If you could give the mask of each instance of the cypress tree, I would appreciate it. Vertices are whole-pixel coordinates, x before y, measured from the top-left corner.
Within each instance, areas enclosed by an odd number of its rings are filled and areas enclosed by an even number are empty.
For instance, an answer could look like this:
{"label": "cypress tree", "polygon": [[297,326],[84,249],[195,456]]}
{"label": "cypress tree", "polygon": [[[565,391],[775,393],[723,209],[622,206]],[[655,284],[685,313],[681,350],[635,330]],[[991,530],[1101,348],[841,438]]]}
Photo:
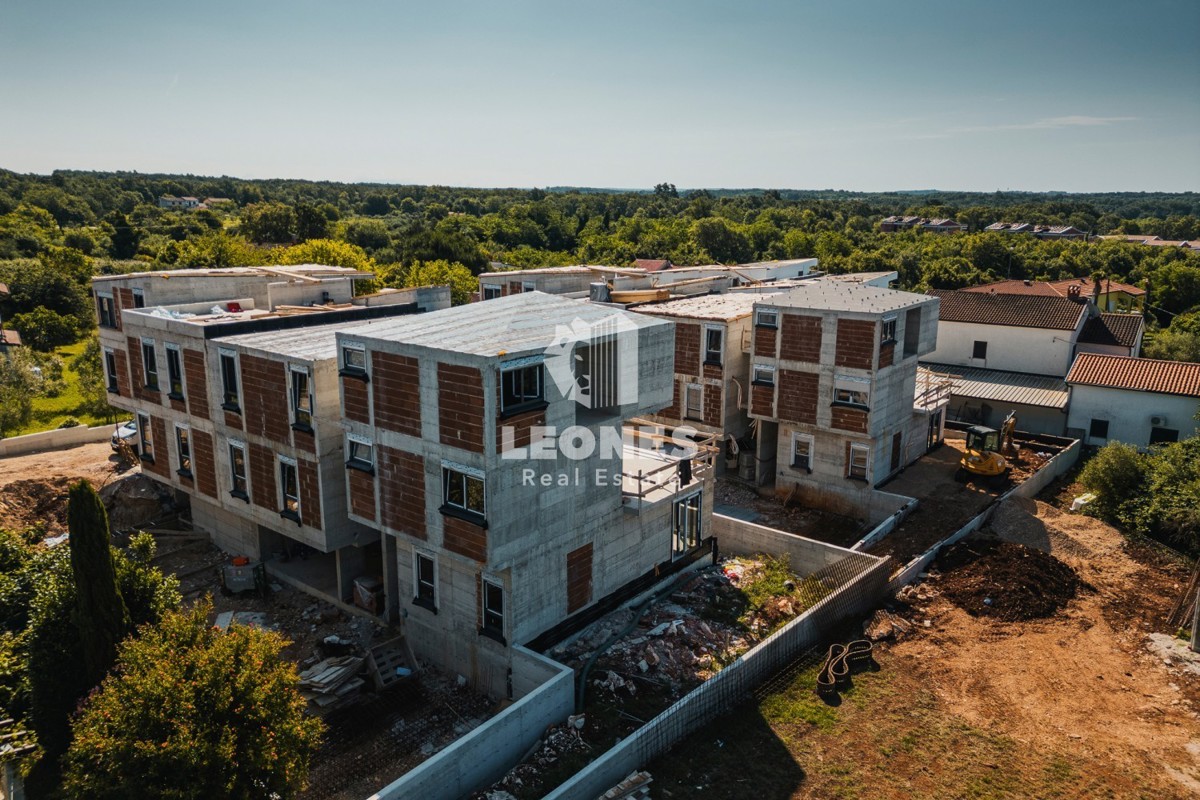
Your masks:
{"label": "cypress tree", "polygon": [[88,687],[98,685],[115,661],[118,644],[130,630],[130,617],[118,586],[110,543],[110,531],[106,511],[98,495],[88,482],[81,480],[69,489],[68,523],[71,566],[76,586],[76,607],[73,615],[83,653],[83,665]]}

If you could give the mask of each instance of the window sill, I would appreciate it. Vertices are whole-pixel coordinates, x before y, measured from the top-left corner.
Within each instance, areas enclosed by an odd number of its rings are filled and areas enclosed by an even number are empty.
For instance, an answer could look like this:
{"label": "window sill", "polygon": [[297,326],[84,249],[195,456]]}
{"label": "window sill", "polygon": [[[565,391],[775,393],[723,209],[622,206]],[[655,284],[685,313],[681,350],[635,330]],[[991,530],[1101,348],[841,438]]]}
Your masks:
{"label": "window sill", "polygon": [[493,640],[504,646],[507,646],[507,641],[501,633],[489,628],[480,628],[478,632],[479,636]]}
{"label": "window sill", "polygon": [[139,460],[143,463],[155,464],[155,459],[153,455],[144,454],[139,454]]}
{"label": "window sill", "polygon": [[221,408],[226,411],[232,412],[237,414],[241,414],[241,410],[239,404],[226,402],[221,404]]}
{"label": "window sill", "polygon": [[293,423],[290,428],[294,431],[309,434],[315,434],[314,429],[311,424],[297,423]]}
{"label": "window sill", "polygon": [[340,377],[352,378],[360,380],[365,383],[369,383],[370,379],[368,373],[364,370],[349,368],[342,368],[338,373]]}
{"label": "window sill", "polygon": [[482,515],[448,504],[443,504],[438,510],[444,515],[454,517],[475,525],[485,530],[489,527],[486,518]]}
{"label": "window sill", "polygon": [[118,397],[120,393],[119,391],[119,387],[115,386],[108,386],[105,391],[110,394],[118,395]]}
{"label": "window sill", "polygon": [[803,471],[811,475],[813,471],[811,467],[807,465],[802,464],[792,463],[790,469],[797,471]]}
{"label": "window sill", "polygon": [[143,386],[143,391],[148,392],[154,393],[156,394],[160,392],[159,386],[153,386],[148,384]]}
{"label": "window sill", "polygon": [[169,392],[167,396],[170,400],[185,401],[185,397],[182,393]]}
{"label": "window sill", "polygon": [[703,366],[712,366],[720,368],[723,368],[723,362],[720,360],[708,359],[703,360]]}
{"label": "window sill", "polygon": [[752,380],[751,383],[752,386],[757,386],[773,388],[776,384],[774,382],[770,382],[759,380]]}
{"label": "window sill", "polygon": [[833,407],[840,407],[858,410],[865,412],[869,412],[871,408],[867,405],[842,401],[834,401],[829,404]]}
{"label": "window sill", "polygon": [[301,518],[298,513],[288,510],[281,510],[279,514],[281,518],[287,519],[295,522],[298,526],[302,524]]}
{"label": "window sill", "polygon": [[885,346],[890,344],[895,345],[898,340],[894,338],[890,338],[888,339],[884,339],[880,341],[881,346]]}
{"label": "window sill", "polygon": [[858,476],[848,475],[845,479],[866,484],[869,480],[865,477]]}
{"label": "window sill", "polygon": [[524,403],[502,410],[498,418],[505,419],[529,412],[543,410],[549,406],[548,402],[543,400]]}
{"label": "window sill", "polygon": [[756,323],[754,326],[755,328],[773,330],[777,330],[779,325],[775,324],[770,324]]}
{"label": "window sill", "polygon": [[436,615],[438,612],[436,605],[431,601],[424,599],[425,598],[414,597],[412,601],[412,605],[424,608]]}
{"label": "window sill", "polygon": [[248,494],[245,492],[237,490],[231,490],[228,494],[232,497],[243,501],[244,502],[249,503],[250,499]]}
{"label": "window sill", "polygon": [[346,468],[356,470],[371,475],[377,474],[373,465],[359,460],[352,459],[345,462]]}
{"label": "window sill", "polygon": [[193,472],[189,469],[176,469],[176,475],[181,478],[193,479]]}

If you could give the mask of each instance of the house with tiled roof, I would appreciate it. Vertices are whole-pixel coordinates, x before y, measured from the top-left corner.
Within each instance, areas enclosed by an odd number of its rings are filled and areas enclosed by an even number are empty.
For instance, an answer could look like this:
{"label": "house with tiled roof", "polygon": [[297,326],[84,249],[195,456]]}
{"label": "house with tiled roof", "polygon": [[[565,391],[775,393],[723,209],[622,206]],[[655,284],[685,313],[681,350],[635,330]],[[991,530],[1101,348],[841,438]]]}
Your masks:
{"label": "house with tiled roof", "polygon": [[1139,313],[1110,313],[1106,312],[1089,318],[1080,334],[1077,345],[1077,352],[1136,357],[1140,355],[1141,346],[1145,328],[1143,315]]}
{"label": "house with tiled roof", "polygon": [[1011,410],[1017,412],[1022,430],[1061,435],[1066,427],[1067,390],[1063,381],[1077,352],[1077,342],[1092,312],[1089,304],[1077,297],[1070,299],[1055,295],[990,292],[933,290],[929,293],[941,299],[936,350],[920,363],[925,367],[953,378],[950,418],[997,427]]}
{"label": "house with tiled roof", "polygon": [[1066,380],[1070,394],[1069,403],[1068,434],[1083,439],[1087,445],[1101,446],[1111,441],[1121,441],[1144,449],[1153,445],[1169,443],[1196,435],[1200,430],[1196,417],[1200,407],[1200,363],[1180,362],[1089,353],[1081,353],[1075,361]]}
{"label": "house with tiled roof", "polygon": [[937,233],[954,233],[966,231],[967,226],[950,218],[927,218],[916,216],[907,216],[893,215],[883,219],[880,224],[880,232],[893,232],[915,228]]}
{"label": "house with tiled roof", "polygon": [[997,222],[985,227],[985,231],[1011,234],[1016,233],[1026,233],[1031,234],[1038,238],[1051,239],[1086,239],[1088,234],[1084,231],[1069,225],[1049,225],[1033,224],[1025,222]]}
{"label": "house with tiled roof", "polygon": [[1127,311],[1140,310],[1144,308],[1147,291],[1142,287],[1113,280],[1109,278],[1099,279],[1080,277],[1049,282],[1049,286],[1062,296],[1067,296],[1074,292],[1078,292],[1079,296],[1090,301],[1101,311]]}
{"label": "house with tiled roof", "polygon": [[634,269],[640,269],[649,272],[656,272],[671,269],[673,263],[668,259],[635,259],[633,263]]}

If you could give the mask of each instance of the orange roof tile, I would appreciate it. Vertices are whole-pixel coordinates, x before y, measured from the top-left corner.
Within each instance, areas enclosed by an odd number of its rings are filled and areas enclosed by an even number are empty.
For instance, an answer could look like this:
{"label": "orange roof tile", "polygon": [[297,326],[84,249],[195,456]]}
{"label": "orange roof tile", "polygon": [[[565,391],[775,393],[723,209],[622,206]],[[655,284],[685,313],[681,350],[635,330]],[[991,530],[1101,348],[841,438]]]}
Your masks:
{"label": "orange roof tile", "polygon": [[1087,353],[1080,353],[1076,359],[1066,379],[1069,384],[1076,384],[1189,396],[1200,397],[1200,363],[1182,362]]}

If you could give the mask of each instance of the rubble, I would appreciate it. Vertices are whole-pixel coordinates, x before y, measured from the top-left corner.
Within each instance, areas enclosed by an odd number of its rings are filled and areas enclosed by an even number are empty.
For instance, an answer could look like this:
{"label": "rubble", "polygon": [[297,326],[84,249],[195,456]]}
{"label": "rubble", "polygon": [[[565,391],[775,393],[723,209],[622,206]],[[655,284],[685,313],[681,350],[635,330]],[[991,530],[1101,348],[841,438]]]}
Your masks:
{"label": "rubble", "polygon": [[110,526],[115,532],[135,529],[148,525],[172,508],[171,490],[141,473],[134,473],[109,483],[99,490],[100,497],[108,512]]}

